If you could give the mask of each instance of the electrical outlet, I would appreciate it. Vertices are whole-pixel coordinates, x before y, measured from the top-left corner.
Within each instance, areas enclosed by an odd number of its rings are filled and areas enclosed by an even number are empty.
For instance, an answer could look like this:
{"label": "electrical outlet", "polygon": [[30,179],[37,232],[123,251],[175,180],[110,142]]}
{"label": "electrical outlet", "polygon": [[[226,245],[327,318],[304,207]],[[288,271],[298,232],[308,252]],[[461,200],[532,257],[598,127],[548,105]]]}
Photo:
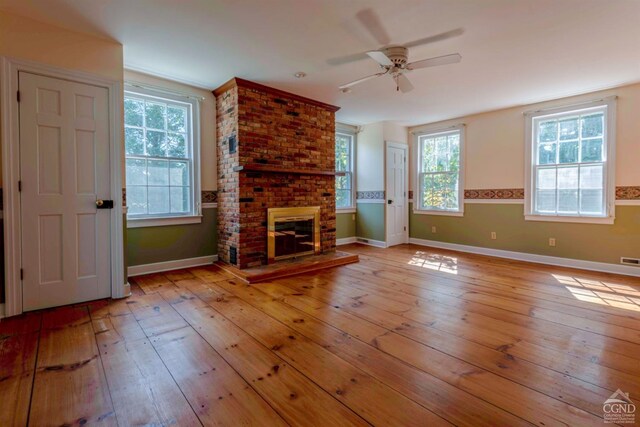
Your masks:
{"label": "electrical outlet", "polygon": [[352,214],[352,220],[355,221],[356,219],[356,214]]}
{"label": "electrical outlet", "polygon": [[436,233],[436,226],[432,226],[431,228],[431,232],[434,233]]}
{"label": "electrical outlet", "polygon": [[554,238],[549,238],[549,246],[554,247],[556,246],[556,239]]}
{"label": "electrical outlet", "polygon": [[491,232],[491,238],[492,240],[496,240],[497,239],[497,235],[496,232]]}

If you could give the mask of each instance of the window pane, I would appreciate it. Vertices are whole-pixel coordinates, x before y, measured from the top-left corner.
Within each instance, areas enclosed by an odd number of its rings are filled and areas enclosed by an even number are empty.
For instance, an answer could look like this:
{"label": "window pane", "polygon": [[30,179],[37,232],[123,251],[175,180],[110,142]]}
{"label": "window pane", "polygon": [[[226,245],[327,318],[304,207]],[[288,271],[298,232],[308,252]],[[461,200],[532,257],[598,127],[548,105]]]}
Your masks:
{"label": "window pane", "polygon": [[350,168],[350,140],[347,138],[340,135],[336,137],[336,149],[335,153],[336,157],[336,171],[348,171]]}
{"label": "window pane", "polygon": [[556,213],[556,189],[553,190],[536,190],[536,211],[543,213]]}
{"label": "window pane", "polygon": [[126,185],[147,185],[146,164],[146,160],[142,159],[126,159]]}
{"label": "window pane", "polygon": [[578,139],[579,133],[579,124],[577,116],[576,118],[566,119],[559,121],[559,138],[561,141]]}
{"label": "window pane", "polygon": [[170,164],[170,186],[189,186],[189,168],[187,162],[171,161]]}
{"label": "window pane", "polygon": [[187,158],[187,150],[185,136],[184,134],[180,134],[168,133],[167,138],[168,157]]}
{"label": "window pane", "polygon": [[165,157],[166,155],[165,133],[157,131],[147,130],[146,134],[147,146],[147,155],[154,157]]}
{"label": "window pane", "polygon": [[559,153],[559,163],[574,163],[578,162],[578,141],[573,141],[571,142],[563,142],[559,144],[560,148]]}
{"label": "window pane", "polygon": [[603,165],[595,165],[593,166],[582,166],[580,169],[580,189],[603,189]]}
{"label": "window pane", "polygon": [[169,106],[167,109],[167,127],[169,131],[177,132],[181,133],[185,133],[187,129],[186,122],[187,115],[187,111],[186,107],[181,107]]}
{"label": "window pane", "polygon": [[422,145],[423,152],[422,155],[422,164],[423,172],[435,172],[436,170],[435,142],[433,139],[425,139]]}
{"label": "window pane", "polygon": [[568,167],[558,168],[557,173],[557,187],[560,189],[578,189],[578,166],[575,167]]}
{"label": "window pane", "polygon": [[336,188],[338,189],[342,189],[351,190],[350,179],[351,178],[349,174],[347,174],[343,176],[336,176]]}
{"label": "window pane", "polygon": [[128,214],[134,215],[139,214],[147,214],[147,195],[146,190],[148,189],[144,186],[127,186],[127,202]]}
{"label": "window pane", "polygon": [[125,125],[137,126],[142,127],[143,125],[143,120],[144,102],[140,100],[130,99],[125,98],[124,104],[125,120]]}
{"label": "window pane", "polygon": [[449,137],[450,147],[450,157],[448,170],[456,173],[459,169],[460,154],[459,135],[454,135]]}
{"label": "window pane", "polygon": [[171,213],[187,213],[189,210],[189,187],[170,187],[171,209]]}
{"label": "window pane", "polygon": [[543,122],[539,124],[539,128],[538,141],[541,142],[551,142],[557,140],[558,126],[557,121],[549,121]]}
{"label": "window pane", "polygon": [[582,151],[581,155],[582,157],[581,161],[583,162],[602,161],[602,156],[603,138],[595,138],[597,139],[582,140]]}
{"label": "window pane", "polygon": [[556,168],[548,168],[546,169],[538,169],[537,184],[538,189],[556,189]]}
{"label": "window pane", "polygon": [[165,160],[148,160],[148,185],[154,185],[169,186],[169,162]]}
{"label": "window pane", "polygon": [[448,209],[459,209],[458,202],[458,174],[452,174],[447,177],[447,183],[446,181],[447,188],[446,192],[445,207]]}
{"label": "window pane", "polygon": [[603,215],[604,213],[604,209],[603,190],[584,189],[580,189],[580,209],[582,214]]}
{"label": "window pane", "polygon": [[142,129],[140,129],[125,127],[125,155],[144,155],[144,133]]}
{"label": "window pane", "polygon": [[436,171],[447,171],[448,169],[449,158],[447,138],[445,137],[439,137],[435,139],[436,153]]}
{"label": "window pane", "polygon": [[159,104],[151,102],[146,102],[145,107],[145,115],[146,121],[145,126],[149,128],[165,130],[165,107],[163,104]]}
{"label": "window pane", "polygon": [[561,189],[560,188],[558,196],[559,197],[558,204],[558,213],[567,214],[578,214],[578,189],[573,190]]}
{"label": "window pane", "polygon": [[352,203],[351,202],[351,191],[349,190],[340,189],[336,189],[336,207],[339,208],[350,207]]}
{"label": "window pane", "polygon": [[603,131],[604,113],[598,113],[591,115],[582,117],[582,137],[585,138],[603,136]]}
{"label": "window pane", "polygon": [[170,208],[169,187],[148,187],[148,210],[149,214],[162,214],[170,212]]}
{"label": "window pane", "polygon": [[556,146],[555,142],[550,144],[543,144],[539,145],[538,153],[539,151],[538,160],[538,164],[542,165],[547,164],[556,164]]}

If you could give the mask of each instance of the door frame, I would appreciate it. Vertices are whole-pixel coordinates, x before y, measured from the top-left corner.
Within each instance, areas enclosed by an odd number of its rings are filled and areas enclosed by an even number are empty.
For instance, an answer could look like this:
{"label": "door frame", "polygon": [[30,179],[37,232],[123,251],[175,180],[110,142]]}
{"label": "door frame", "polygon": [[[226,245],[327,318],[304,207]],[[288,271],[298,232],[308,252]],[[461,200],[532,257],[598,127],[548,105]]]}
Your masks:
{"label": "door frame", "polygon": [[20,195],[18,189],[18,182],[20,177],[19,104],[17,97],[19,87],[18,72],[24,72],[106,88],[108,92],[110,145],[110,187],[112,196],[115,202],[111,214],[110,252],[111,256],[111,298],[120,298],[130,295],[130,288],[124,273],[124,250],[121,163],[122,119],[123,91],[122,82],[93,74],[75,70],[68,70],[31,61],[0,56],[0,105],[2,113],[0,120],[1,131],[0,140],[2,147],[2,198],[4,205],[3,218],[4,226],[5,296],[5,316],[11,316],[21,314],[23,310],[23,292],[20,271],[22,262],[21,221]]}
{"label": "door frame", "polygon": [[388,225],[389,216],[387,212],[388,208],[387,179],[387,169],[388,155],[387,157],[388,148],[395,148],[402,149],[405,154],[405,163],[404,184],[405,192],[404,197],[404,215],[406,227],[404,234],[403,244],[409,243],[409,230],[408,217],[409,213],[408,206],[408,165],[409,147],[407,143],[391,141],[385,141],[384,156],[384,184],[385,196],[384,200],[385,210],[384,208],[385,216],[385,239],[387,247],[390,246],[389,235],[389,223]]}

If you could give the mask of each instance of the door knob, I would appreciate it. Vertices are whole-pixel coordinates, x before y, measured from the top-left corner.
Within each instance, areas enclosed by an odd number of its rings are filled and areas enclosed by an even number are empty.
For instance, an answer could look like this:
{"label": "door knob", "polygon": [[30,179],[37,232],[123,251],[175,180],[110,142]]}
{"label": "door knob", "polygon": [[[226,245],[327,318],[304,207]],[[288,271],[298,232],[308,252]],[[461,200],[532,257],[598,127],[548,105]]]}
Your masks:
{"label": "door knob", "polygon": [[393,200],[389,199],[387,203],[389,204],[389,205],[393,203]]}
{"label": "door knob", "polygon": [[105,200],[100,199],[96,200],[96,205],[97,209],[112,209],[113,207],[113,200]]}

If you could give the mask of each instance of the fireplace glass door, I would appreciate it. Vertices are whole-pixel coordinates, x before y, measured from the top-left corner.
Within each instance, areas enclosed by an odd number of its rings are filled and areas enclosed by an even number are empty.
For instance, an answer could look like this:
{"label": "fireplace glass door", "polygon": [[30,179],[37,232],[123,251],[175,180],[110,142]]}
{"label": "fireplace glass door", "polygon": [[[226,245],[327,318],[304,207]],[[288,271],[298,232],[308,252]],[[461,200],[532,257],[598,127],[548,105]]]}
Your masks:
{"label": "fireplace glass door", "polygon": [[314,222],[313,218],[304,219],[303,218],[290,220],[276,221],[275,226],[275,259],[287,258],[298,255],[305,255],[314,253]]}

